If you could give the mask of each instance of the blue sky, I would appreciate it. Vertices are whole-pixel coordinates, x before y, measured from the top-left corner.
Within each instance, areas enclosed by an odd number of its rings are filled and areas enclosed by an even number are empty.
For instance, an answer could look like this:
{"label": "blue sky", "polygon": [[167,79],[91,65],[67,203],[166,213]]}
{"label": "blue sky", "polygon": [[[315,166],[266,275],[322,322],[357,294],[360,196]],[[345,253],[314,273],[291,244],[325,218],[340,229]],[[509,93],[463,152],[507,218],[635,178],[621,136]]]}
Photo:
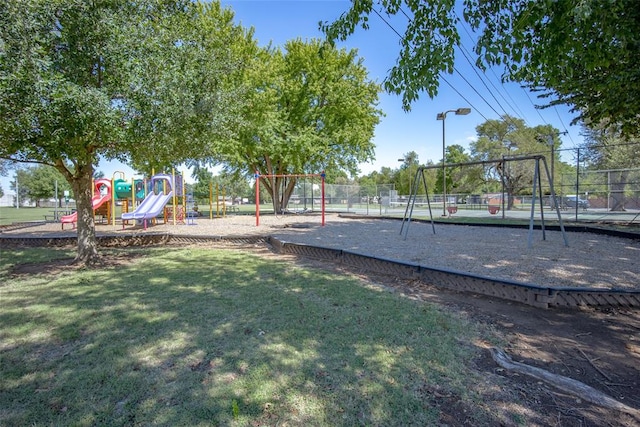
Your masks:
{"label": "blue sky", "polygon": [[[442,157],[442,122],[435,119],[439,112],[464,107],[472,108],[471,114],[464,116],[448,115],[446,121],[446,145],[457,144],[467,147],[476,137],[475,128],[488,119],[496,119],[505,112],[525,120],[528,126],[550,124],[561,131],[568,131],[567,135],[561,136],[563,148],[571,148],[582,144],[579,126],[570,126],[572,116],[566,107],[558,107],[541,110],[535,108],[534,104],[539,103],[534,94],[529,94],[517,84],[501,84],[499,80],[500,70],[487,72],[482,81],[464,56],[458,52],[456,62],[456,73],[444,76],[451,86],[441,81],[439,95],[432,100],[425,94],[413,104],[411,112],[403,112],[400,96],[381,93],[379,106],[385,114],[375,131],[376,161],[360,165],[361,173],[367,174],[384,166],[394,168],[401,166],[398,160],[411,151],[418,153],[419,161],[425,164],[429,159],[437,163]],[[223,0],[221,4],[234,10],[237,23],[255,29],[255,37],[261,45],[283,46],[286,41],[294,38],[309,39],[323,37],[317,26],[319,21],[332,21],[349,8],[350,1],[343,0]],[[381,83],[395,63],[399,49],[399,38],[392,28],[377,16],[373,15],[369,19],[370,29],[366,31],[360,29],[340,46],[350,49],[357,49],[370,73],[370,79]],[[133,175],[133,170],[119,163],[102,161],[97,169],[111,177],[114,171],[123,171],[128,178]],[[406,18],[402,15],[389,19],[389,23],[402,35]],[[463,45],[467,53],[473,52],[473,43],[463,30]],[[7,192],[9,178],[2,177],[1,186]],[[566,161],[571,161],[571,154],[567,153]],[[470,56],[471,63],[475,63],[475,57]]]}
{"label": "blue sky", "polygon": [[[439,112],[464,107],[472,107],[472,113],[467,116],[448,115],[446,121],[446,145],[457,144],[467,147],[476,137],[475,128],[488,119],[496,119],[506,112],[513,116],[523,118],[529,126],[549,124],[570,134],[561,137],[565,148],[581,145],[580,126],[569,126],[572,119],[567,107],[552,108],[541,110],[534,108],[537,98],[516,84],[501,85],[499,78],[500,70],[487,72],[482,81],[464,56],[458,52],[456,62],[456,73],[444,77],[453,87],[441,82],[438,96],[432,100],[425,94],[412,105],[412,110],[408,113],[403,110],[399,96],[382,93],[380,99],[380,107],[385,114],[375,131],[376,161],[361,165],[361,173],[368,173],[384,166],[396,168],[401,164],[397,160],[410,151],[416,151],[421,163],[431,160],[437,163],[442,157],[442,122],[435,119]],[[318,21],[332,21],[349,8],[350,2],[346,0],[223,0],[222,4],[234,10],[237,22],[246,27],[254,27],[256,40],[262,45],[266,45],[271,41],[276,46],[281,46],[288,40],[298,37],[304,39],[321,38],[322,34],[318,29]],[[377,16],[372,15],[369,20],[370,28],[366,31],[360,29],[340,46],[351,49],[357,49],[369,71],[371,79],[381,82],[395,63],[399,49],[399,37],[390,26]],[[402,35],[406,17],[400,15],[392,18],[384,17]],[[466,31],[462,31],[465,53],[473,52],[473,44]],[[471,63],[475,63],[475,56],[470,56]]]}

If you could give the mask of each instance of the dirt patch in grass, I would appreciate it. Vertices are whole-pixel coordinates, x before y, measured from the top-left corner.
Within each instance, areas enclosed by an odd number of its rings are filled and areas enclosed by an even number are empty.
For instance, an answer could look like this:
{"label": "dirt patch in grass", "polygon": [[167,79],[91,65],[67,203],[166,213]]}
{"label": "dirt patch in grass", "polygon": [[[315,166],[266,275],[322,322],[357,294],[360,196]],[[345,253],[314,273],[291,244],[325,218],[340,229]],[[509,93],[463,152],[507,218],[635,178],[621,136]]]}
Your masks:
{"label": "dirt patch in grass", "polygon": [[[55,275],[63,272],[80,270],[88,267],[74,263],[74,257],[67,258],[55,259],[45,262],[41,262],[17,264],[11,267],[8,274],[15,275],[51,274]],[[94,266],[97,268],[112,268],[130,264],[133,260],[139,256],[131,253],[105,253],[101,253],[99,262]]]}

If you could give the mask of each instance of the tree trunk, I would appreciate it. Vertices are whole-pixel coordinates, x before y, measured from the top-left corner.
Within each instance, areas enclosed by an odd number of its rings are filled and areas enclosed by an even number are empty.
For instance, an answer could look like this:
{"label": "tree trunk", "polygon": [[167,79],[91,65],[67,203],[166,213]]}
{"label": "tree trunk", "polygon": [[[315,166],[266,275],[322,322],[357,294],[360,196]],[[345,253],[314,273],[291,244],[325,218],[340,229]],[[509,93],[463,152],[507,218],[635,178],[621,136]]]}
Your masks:
{"label": "tree trunk", "polygon": [[[297,179],[296,177],[285,177],[277,176],[279,177],[261,178],[264,188],[268,191],[272,198],[272,205],[276,214],[284,213],[287,208],[290,198],[293,193]],[[284,189],[283,188],[283,184],[286,179],[288,180]]]}
{"label": "tree trunk", "polygon": [[73,180],[72,184],[75,195],[77,211],[77,254],[74,262],[79,264],[90,265],[97,264],[99,259],[92,202],[92,193],[93,187],[92,182],[93,168],[90,163],[89,165],[79,168]]}
{"label": "tree trunk", "polygon": [[626,182],[628,177],[629,171],[625,170],[623,171],[615,172],[611,172],[610,180],[611,179],[610,185],[611,193],[611,211],[625,211],[624,202],[625,202],[624,191],[626,186]]}
{"label": "tree trunk", "polygon": [[508,179],[506,187],[507,199],[507,204],[505,209],[509,211],[513,209],[514,201],[514,186],[512,181]]}

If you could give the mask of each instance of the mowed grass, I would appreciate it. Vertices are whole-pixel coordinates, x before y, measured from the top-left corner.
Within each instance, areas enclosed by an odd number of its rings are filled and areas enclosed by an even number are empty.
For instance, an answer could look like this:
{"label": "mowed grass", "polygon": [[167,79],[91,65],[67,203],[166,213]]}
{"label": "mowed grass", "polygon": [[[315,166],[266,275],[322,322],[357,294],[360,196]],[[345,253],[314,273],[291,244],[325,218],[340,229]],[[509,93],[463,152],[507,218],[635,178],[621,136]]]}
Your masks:
{"label": "mowed grass", "polygon": [[46,208],[24,207],[17,209],[14,207],[0,207],[0,225],[6,225],[14,223],[36,221],[44,221],[44,215],[50,215],[54,208]]}
{"label": "mowed grass", "polygon": [[350,278],[235,251],[162,248],[117,253],[132,258],[124,264],[95,270],[65,270],[54,273],[11,274],[12,265],[74,256],[72,252],[49,249],[1,250],[0,268],[0,425],[302,425],[329,426],[374,425],[397,426],[438,424],[439,410],[435,396],[448,396],[449,401],[474,401],[468,386],[477,379],[469,366],[475,354],[470,342],[477,338],[475,328],[452,314]]}

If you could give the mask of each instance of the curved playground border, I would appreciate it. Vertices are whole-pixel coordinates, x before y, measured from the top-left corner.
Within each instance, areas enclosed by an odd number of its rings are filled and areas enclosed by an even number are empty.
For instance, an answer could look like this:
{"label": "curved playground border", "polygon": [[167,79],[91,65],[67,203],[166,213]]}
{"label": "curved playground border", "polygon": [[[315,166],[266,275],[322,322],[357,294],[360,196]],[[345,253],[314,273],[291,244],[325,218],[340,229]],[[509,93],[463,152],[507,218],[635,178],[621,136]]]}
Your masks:
{"label": "curved playground border", "polygon": [[[271,236],[225,236],[175,235],[163,233],[158,234],[124,235],[106,235],[98,236],[98,244],[103,247],[121,247],[194,244],[198,243],[269,244],[279,253],[320,260],[352,269],[419,281],[423,283],[450,290],[478,294],[516,302],[540,308],[559,307],[640,307],[640,292],[615,289],[567,288],[555,288],[470,274],[453,270],[433,268],[421,265],[360,254],[344,250],[287,242]],[[16,237],[0,236],[0,247],[60,247],[76,245],[76,237]]]}

